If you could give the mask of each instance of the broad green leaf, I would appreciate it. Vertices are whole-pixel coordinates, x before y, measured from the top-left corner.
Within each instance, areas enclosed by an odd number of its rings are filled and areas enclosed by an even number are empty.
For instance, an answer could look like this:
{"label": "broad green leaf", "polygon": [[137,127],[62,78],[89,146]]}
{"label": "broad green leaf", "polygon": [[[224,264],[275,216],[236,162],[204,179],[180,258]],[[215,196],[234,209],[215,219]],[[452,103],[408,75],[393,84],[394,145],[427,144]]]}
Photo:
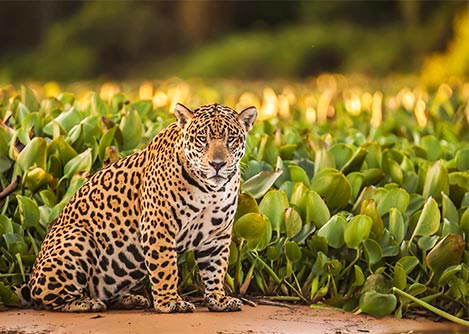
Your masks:
{"label": "broad green leaf", "polygon": [[21,222],[24,229],[35,226],[38,224],[40,217],[40,212],[37,203],[31,199],[25,196],[17,195],[16,197],[18,201],[18,205]]}
{"label": "broad green leaf", "polygon": [[368,239],[363,242],[363,246],[367,260],[367,262],[369,266],[373,266],[379,262],[382,258],[382,250],[380,246],[375,240],[371,239]]}
{"label": "broad green leaf", "polygon": [[370,233],[373,222],[371,218],[365,215],[357,215],[350,220],[345,227],[344,240],[348,247],[351,248],[358,249],[360,245],[363,241],[367,239]]}
{"label": "broad green leaf", "polygon": [[432,197],[439,201],[441,200],[441,193],[449,194],[449,183],[448,172],[446,168],[441,161],[436,161],[428,170],[427,172],[423,190],[423,196],[427,198],[431,196]]}
{"label": "broad green leaf", "polygon": [[404,256],[398,260],[398,263],[400,263],[405,272],[406,275],[409,275],[419,263],[419,260],[414,256]]}
{"label": "broad green leaf", "polygon": [[421,144],[426,151],[427,153],[428,160],[433,161],[435,161],[442,158],[443,152],[440,142],[436,137],[430,135],[428,136],[424,136],[421,140]]}
{"label": "broad green leaf", "polygon": [[289,208],[285,209],[284,213],[285,217],[285,225],[286,233],[287,237],[291,239],[292,238],[296,236],[300,231],[302,227],[302,222],[300,214],[293,208],[289,207]]}
{"label": "broad green leaf", "polygon": [[264,215],[261,216],[268,221],[266,225],[265,223],[265,227],[264,231],[260,237],[255,240],[251,240],[247,242],[247,248],[252,251],[261,251],[265,249],[270,243],[272,238],[272,227],[270,222],[268,218]]}
{"label": "broad green leaf", "polygon": [[128,150],[134,149],[141,141],[142,136],[143,132],[143,125],[140,117],[137,111],[134,109],[129,111],[127,115],[123,117],[120,124],[120,128],[122,132],[124,140],[123,149]]}
{"label": "broad green leaf", "polygon": [[404,222],[403,216],[399,210],[395,208],[391,208],[389,212],[389,230],[394,237],[395,240],[400,244],[404,238],[406,233],[406,226]]}
{"label": "broad green leaf", "polygon": [[234,221],[234,232],[239,236],[244,239],[248,241],[255,240],[259,239],[264,233],[266,228],[266,225],[269,224],[268,219],[266,216],[256,213],[249,213],[239,218],[235,223]]}
{"label": "broad green leaf", "polygon": [[362,270],[358,265],[354,265],[354,281],[352,284],[352,286],[357,287],[359,287],[363,285],[365,281],[365,278]]}
{"label": "broad green leaf", "polygon": [[245,193],[241,193],[238,197],[238,204],[237,209],[234,220],[236,220],[242,216],[248,213],[259,213],[259,208],[257,203],[255,199],[250,195]]}
{"label": "broad green leaf", "polygon": [[351,173],[352,172],[359,171],[361,168],[368,152],[367,151],[367,150],[361,147],[359,147],[355,152],[354,154],[341,169],[342,173],[347,174]]}
{"label": "broad green leaf", "polygon": [[360,309],[363,312],[374,316],[380,318],[391,314],[395,310],[397,303],[397,298],[392,294],[387,294],[379,293],[375,291],[368,291],[361,295],[359,303]]}
{"label": "broad green leaf", "polygon": [[44,126],[43,130],[46,134],[51,135],[53,134],[53,124],[54,122],[60,125],[67,132],[71,130],[75,126],[80,123],[84,115],[75,108],[71,106],[71,108],[57,116],[54,121],[50,122]]}
{"label": "broad green leaf", "polygon": [[459,217],[458,212],[456,207],[451,200],[446,194],[442,193],[442,217],[453,223],[457,224],[459,221]]}
{"label": "broad green leaf", "polygon": [[39,189],[47,185],[51,184],[54,179],[52,175],[48,173],[45,172],[42,168],[36,167],[28,172],[26,175],[24,182],[25,186],[29,189],[34,192]]}
{"label": "broad green leaf", "polygon": [[295,241],[287,241],[285,244],[285,252],[287,259],[293,263],[297,263],[300,259],[301,261],[302,253],[301,249]]}
{"label": "broad green leaf", "polygon": [[451,278],[462,270],[462,268],[461,264],[457,264],[459,265],[453,265],[445,269],[442,273],[438,280],[438,286],[442,286],[450,280]]}
{"label": "broad green leaf", "polygon": [[336,143],[329,148],[328,152],[333,155],[335,163],[335,166],[330,166],[338,169],[342,169],[342,168],[352,157],[354,153],[354,148],[352,145],[348,144],[340,143]]}
{"label": "broad green leaf", "polygon": [[115,126],[105,132],[101,138],[99,142],[98,153],[100,161],[104,161],[105,152],[106,148],[110,146],[111,146],[117,127],[118,126]]}
{"label": "broad green leaf", "polygon": [[13,226],[10,218],[2,214],[0,214],[0,235],[2,235],[8,233],[13,233]]}
{"label": "broad green leaf", "polygon": [[463,172],[464,171],[469,171],[469,148],[459,150],[456,154],[456,158],[455,156],[456,161],[456,165],[459,171]]}
{"label": "broad green leaf", "polygon": [[341,248],[345,244],[344,237],[345,230],[346,226],[346,220],[342,216],[338,215],[334,215],[328,222],[321,227],[317,233],[318,236],[324,237],[327,241],[328,245],[334,248]]}
{"label": "broad green leaf", "polygon": [[[319,228],[325,224],[330,218],[330,214],[329,210],[327,206],[319,194],[313,190],[307,190],[304,196],[306,197],[305,208],[305,223],[312,223]],[[291,203],[294,203],[293,199]]]}
{"label": "broad green leaf", "polygon": [[384,195],[382,199],[378,201],[377,210],[380,216],[383,216],[390,211],[391,208],[397,208],[401,212],[406,212],[408,206],[410,201],[410,197],[408,193],[404,189],[400,188],[395,188],[390,190]]}
{"label": "broad green leaf", "polygon": [[87,149],[87,150],[68,161],[64,168],[64,174],[63,178],[70,178],[76,174],[80,172],[88,172],[91,170],[92,162],[92,153],[91,148]]}
{"label": "broad green leaf", "polygon": [[271,187],[282,173],[281,169],[277,168],[276,170],[272,171],[262,171],[252,177],[244,182],[241,187],[242,191],[250,193],[253,197],[257,199],[263,196]]}
{"label": "broad green leaf", "polygon": [[324,198],[327,205],[332,211],[338,210],[344,208],[348,203],[352,195],[352,187],[348,179],[342,173],[338,171],[334,171],[323,175],[319,174],[314,177],[311,182],[311,189],[315,191]]}
{"label": "broad green leaf", "polygon": [[280,190],[276,190],[272,189],[264,196],[259,205],[259,211],[268,217],[273,229],[279,237],[281,231],[285,223],[284,218],[284,213],[285,209],[289,207],[288,199],[285,193]]}
{"label": "broad green leaf", "polygon": [[31,111],[38,111],[40,106],[35,93],[34,93],[32,89],[24,85],[22,85],[20,89],[21,102]]}
{"label": "broad green leaf", "polygon": [[40,137],[35,137],[20,153],[17,159],[17,163],[22,171],[27,171],[33,166],[35,166],[46,170],[47,154],[47,143],[45,139]]}
{"label": "broad green leaf", "polygon": [[310,181],[307,174],[305,170],[300,167],[301,166],[291,164],[288,167],[290,173],[291,179],[294,182],[301,182],[308,186],[310,185]]}
{"label": "broad green leaf", "polygon": [[372,229],[371,229],[374,234],[376,238],[376,240],[380,240],[382,238],[384,230],[384,224],[379,214],[378,213],[375,203],[375,201],[371,199],[363,201],[361,209],[360,214],[365,215],[366,215],[372,219],[373,221]]}
{"label": "broad green leaf", "polygon": [[335,158],[334,157],[330,152],[325,149],[318,149],[320,150],[316,151],[315,158],[314,173],[316,176],[320,170],[331,168],[336,168]]}
{"label": "broad green leaf", "polygon": [[438,205],[434,199],[431,196],[425,203],[424,207],[412,235],[411,240],[416,236],[429,236],[435,234],[438,230],[440,223],[440,217],[441,217]]}
{"label": "broad green leaf", "polygon": [[397,262],[394,267],[393,284],[393,286],[398,288],[401,289],[405,289],[405,288],[407,284],[407,277],[406,272],[403,267],[401,263]]}
{"label": "broad green leaf", "polygon": [[445,269],[453,265],[456,265],[460,263],[464,251],[465,243],[463,238],[461,235],[453,234],[449,234],[439,241],[427,255],[425,259],[427,265],[433,272],[440,273]]}
{"label": "broad green leaf", "polygon": [[353,172],[346,175],[346,176],[350,183],[352,187],[352,190],[351,203],[354,203],[362,188],[364,181],[365,177],[364,177],[363,173],[357,172]]}
{"label": "broad green leaf", "polygon": [[404,175],[402,170],[399,164],[394,160],[390,158],[384,158],[383,156],[383,170],[386,175],[394,182],[400,185],[404,184],[403,183],[403,179]]}

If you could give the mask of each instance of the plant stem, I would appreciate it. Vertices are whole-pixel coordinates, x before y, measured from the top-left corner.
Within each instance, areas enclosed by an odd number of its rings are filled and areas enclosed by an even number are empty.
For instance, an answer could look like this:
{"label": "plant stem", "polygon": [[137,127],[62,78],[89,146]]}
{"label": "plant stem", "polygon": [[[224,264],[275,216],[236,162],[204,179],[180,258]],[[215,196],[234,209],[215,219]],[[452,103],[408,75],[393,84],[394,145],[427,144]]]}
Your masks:
{"label": "plant stem", "polygon": [[469,327],[469,321],[466,321],[450,314],[431,305],[393,286],[392,291],[411,300],[417,304],[434,313],[448,320],[463,326]]}

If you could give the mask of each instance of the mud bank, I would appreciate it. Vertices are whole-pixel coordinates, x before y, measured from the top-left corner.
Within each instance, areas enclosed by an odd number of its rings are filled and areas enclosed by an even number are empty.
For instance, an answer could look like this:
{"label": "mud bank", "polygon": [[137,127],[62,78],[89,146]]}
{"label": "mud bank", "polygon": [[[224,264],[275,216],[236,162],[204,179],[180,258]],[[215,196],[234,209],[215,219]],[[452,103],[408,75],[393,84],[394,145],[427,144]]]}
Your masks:
{"label": "mud bank", "polygon": [[447,322],[435,323],[430,320],[421,318],[414,320],[389,317],[382,319],[376,319],[363,315],[356,316],[350,313],[328,310],[311,309],[307,307],[295,307],[289,308],[269,306],[250,307],[245,305],[243,312],[229,313],[212,313],[203,308],[197,308],[196,312],[191,314],[156,314],[151,312],[133,311],[111,311],[102,313],[86,314],[72,314],[27,310],[15,310],[11,309],[0,313],[0,334],[43,334],[56,333],[79,334],[103,333],[122,334],[139,333],[226,334],[270,334],[317,333],[331,334],[396,333],[412,333],[416,334],[420,332],[451,333],[456,330],[464,334],[467,330]]}

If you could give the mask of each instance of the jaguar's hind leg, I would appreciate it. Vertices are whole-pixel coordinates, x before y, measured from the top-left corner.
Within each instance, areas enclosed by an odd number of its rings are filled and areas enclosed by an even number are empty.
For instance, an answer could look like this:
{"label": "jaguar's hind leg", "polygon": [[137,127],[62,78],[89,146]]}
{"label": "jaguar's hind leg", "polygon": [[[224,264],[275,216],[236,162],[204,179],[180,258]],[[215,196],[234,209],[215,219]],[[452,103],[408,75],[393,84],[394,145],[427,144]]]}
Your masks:
{"label": "jaguar's hind leg", "polygon": [[57,311],[70,312],[101,312],[106,311],[107,307],[105,303],[98,299],[89,297],[82,297],[82,298],[63,303],[60,307],[56,308]]}
{"label": "jaguar's hind leg", "polygon": [[125,293],[120,299],[113,303],[110,307],[116,309],[146,309],[150,307],[150,301],[145,297],[140,295],[126,294]]}

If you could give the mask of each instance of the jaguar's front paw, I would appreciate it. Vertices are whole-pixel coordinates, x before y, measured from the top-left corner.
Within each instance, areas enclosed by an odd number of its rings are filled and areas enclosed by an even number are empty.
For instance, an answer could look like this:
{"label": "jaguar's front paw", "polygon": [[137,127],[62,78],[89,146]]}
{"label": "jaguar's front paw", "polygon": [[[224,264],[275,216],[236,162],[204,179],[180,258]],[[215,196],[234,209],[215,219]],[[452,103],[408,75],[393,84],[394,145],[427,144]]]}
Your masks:
{"label": "jaguar's front paw", "polygon": [[215,312],[228,312],[241,311],[243,303],[239,299],[223,295],[210,295],[205,298],[207,305],[209,310]]}
{"label": "jaguar's front paw", "polygon": [[192,303],[180,300],[181,301],[173,301],[164,303],[156,304],[155,303],[155,308],[156,312],[163,313],[187,313],[195,311],[195,307]]}

